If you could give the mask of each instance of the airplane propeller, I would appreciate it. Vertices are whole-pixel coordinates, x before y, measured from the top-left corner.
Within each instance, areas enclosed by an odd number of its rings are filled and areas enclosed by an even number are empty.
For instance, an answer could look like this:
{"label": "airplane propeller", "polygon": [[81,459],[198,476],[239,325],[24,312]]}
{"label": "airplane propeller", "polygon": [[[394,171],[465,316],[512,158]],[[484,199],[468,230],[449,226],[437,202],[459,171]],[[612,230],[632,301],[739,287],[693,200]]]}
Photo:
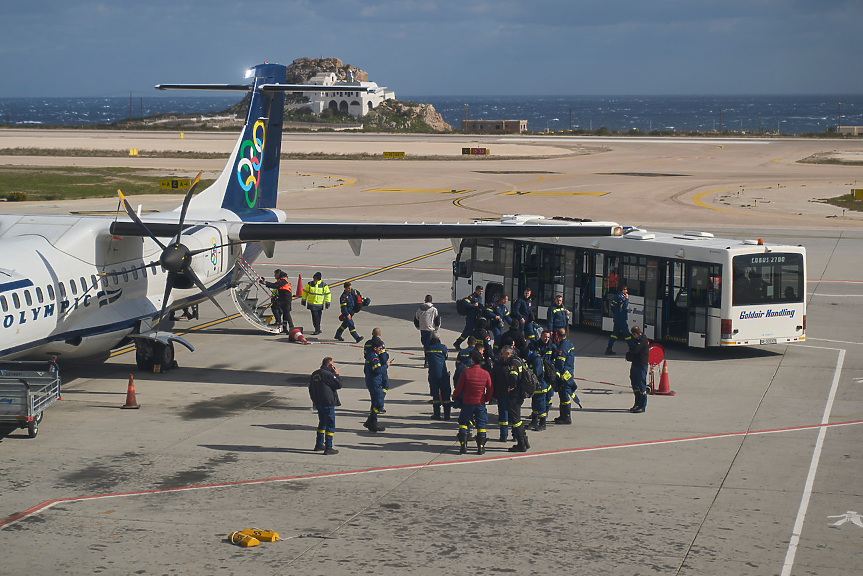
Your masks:
{"label": "airplane propeller", "polygon": [[132,208],[125,196],[118,190],[120,198],[128,215],[162,250],[159,260],[160,265],[167,271],[166,285],[157,327],[161,326],[169,296],[179,275],[189,278],[202,293],[226,316],[229,316],[208,291],[203,283],[191,267],[194,255],[211,250],[212,248],[203,249],[192,251],[181,242],[184,222],[193,193],[201,178],[202,172],[198,173],[184,199],[178,224],[178,228],[175,240],[166,246],[153,234]]}

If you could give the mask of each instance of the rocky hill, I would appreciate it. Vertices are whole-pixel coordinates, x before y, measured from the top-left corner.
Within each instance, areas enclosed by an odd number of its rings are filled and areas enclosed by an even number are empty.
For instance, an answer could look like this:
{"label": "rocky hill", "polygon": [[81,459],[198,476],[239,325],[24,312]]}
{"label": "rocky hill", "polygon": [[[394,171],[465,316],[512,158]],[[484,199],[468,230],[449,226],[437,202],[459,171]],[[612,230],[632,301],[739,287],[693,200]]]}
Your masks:
{"label": "rocky hill", "polygon": [[322,72],[335,72],[338,81],[349,80],[349,71],[353,71],[355,81],[368,81],[368,73],[349,64],[345,65],[339,58],[309,58],[305,57],[296,59],[287,67],[286,82],[292,84],[305,84],[315,75]]}
{"label": "rocky hill", "polygon": [[411,102],[404,102],[396,100],[387,100],[363,117],[363,122],[366,129],[393,132],[452,132],[452,127],[444,121],[442,117],[430,104]]}

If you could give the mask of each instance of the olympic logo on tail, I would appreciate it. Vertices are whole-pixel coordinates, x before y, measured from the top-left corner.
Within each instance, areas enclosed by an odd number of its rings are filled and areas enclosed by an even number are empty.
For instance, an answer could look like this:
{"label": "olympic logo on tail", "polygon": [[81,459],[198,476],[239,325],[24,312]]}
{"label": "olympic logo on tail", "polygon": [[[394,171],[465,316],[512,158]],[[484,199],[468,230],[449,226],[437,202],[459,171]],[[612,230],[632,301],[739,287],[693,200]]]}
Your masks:
{"label": "olympic logo on tail", "polygon": [[[262,162],[262,156],[265,143],[265,125],[263,119],[259,119],[255,123],[252,130],[252,139],[243,140],[239,154],[241,158],[237,165],[237,176],[239,184],[245,192],[247,207],[254,208],[257,200],[257,191],[259,183],[259,174]],[[252,199],[248,194],[254,187],[254,193]],[[248,157],[245,156],[248,148]],[[258,135],[260,128],[260,138]]]}

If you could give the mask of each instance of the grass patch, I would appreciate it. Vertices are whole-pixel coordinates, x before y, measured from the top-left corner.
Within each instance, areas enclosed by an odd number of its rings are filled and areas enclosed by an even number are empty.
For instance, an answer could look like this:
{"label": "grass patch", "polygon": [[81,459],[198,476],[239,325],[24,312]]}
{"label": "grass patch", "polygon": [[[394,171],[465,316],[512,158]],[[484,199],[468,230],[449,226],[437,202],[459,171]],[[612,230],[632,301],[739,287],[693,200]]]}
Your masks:
{"label": "grass patch", "polygon": [[[6,198],[11,192],[22,192],[26,194],[29,201],[78,199],[83,198],[99,198],[117,196],[117,189],[121,189],[125,195],[156,194],[176,194],[183,191],[163,189],[159,188],[159,180],[170,176],[163,171],[144,171],[133,168],[44,167],[14,167],[0,166],[0,198]],[[213,179],[202,179],[198,187],[199,191],[203,190],[212,183]],[[195,176],[189,173],[190,178]]]}
{"label": "grass patch", "polygon": [[[82,149],[78,148],[64,149],[32,148],[0,148],[0,156],[40,156],[63,157],[129,157],[129,150],[91,149]],[[149,151],[139,149],[137,156],[147,158],[169,158],[192,159],[226,159],[230,155],[225,153],[216,153],[181,151]]]}
{"label": "grass patch", "polygon": [[855,211],[863,212],[863,200],[854,199],[851,194],[845,194],[841,196],[831,198],[819,199],[818,201],[845,209]]}

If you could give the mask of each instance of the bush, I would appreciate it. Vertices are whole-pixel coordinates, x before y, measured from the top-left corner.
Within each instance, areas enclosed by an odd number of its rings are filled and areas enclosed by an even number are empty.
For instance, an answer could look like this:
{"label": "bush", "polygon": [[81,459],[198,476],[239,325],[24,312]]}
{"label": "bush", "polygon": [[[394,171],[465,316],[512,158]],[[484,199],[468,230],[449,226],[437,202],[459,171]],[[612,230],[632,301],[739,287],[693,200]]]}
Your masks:
{"label": "bush", "polygon": [[19,191],[12,191],[7,196],[7,201],[14,202],[22,201],[26,201],[27,197],[26,193]]}

